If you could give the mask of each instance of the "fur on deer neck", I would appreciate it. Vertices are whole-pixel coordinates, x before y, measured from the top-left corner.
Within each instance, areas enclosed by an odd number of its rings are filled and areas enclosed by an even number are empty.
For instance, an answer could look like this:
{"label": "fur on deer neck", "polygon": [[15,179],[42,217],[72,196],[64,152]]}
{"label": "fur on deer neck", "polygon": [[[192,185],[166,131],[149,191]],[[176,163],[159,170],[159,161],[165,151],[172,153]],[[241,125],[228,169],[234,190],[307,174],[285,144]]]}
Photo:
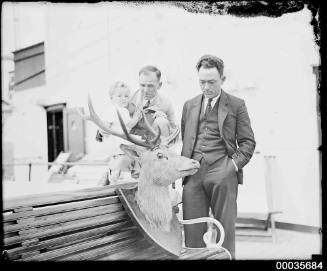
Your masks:
{"label": "fur on deer neck", "polygon": [[153,179],[153,177],[150,173],[150,171],[143,168],[140,173],[138,181],[138,190],[136,194],[136,200],[139,207],[141,211],[145,216],[150,225],[155,228],[159,228],[165,231],[169,231],[172,217],[172,207],[170,198],[169,194],[169,190],[168,186],[161,185],[157,183]]}

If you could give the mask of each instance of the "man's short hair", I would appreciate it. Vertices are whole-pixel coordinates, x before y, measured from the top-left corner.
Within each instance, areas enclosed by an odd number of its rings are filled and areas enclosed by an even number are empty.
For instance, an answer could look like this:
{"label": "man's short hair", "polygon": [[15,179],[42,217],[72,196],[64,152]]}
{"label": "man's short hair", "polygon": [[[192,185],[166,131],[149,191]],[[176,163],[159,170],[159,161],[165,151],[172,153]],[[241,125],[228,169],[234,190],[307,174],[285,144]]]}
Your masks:
{"label": "man's short hair", "polygon": [[205,55],[201,57],[197,63],[196,66],[198,72],[201,67],[206,68],[216,68],[220,74],[221,75],[223,75],[224,68],[224,64],[223,60],[215,56],[211,55]]}
{"label": "man's short hair", "polygon": [[142,73],[147,74],[150,72],[155,72],[158,80],[159,82],[161,78],[161,72],[158,68],[154,66],[149,65],[147,66],[146,66],[140,69],[139,74],[140,76]]}

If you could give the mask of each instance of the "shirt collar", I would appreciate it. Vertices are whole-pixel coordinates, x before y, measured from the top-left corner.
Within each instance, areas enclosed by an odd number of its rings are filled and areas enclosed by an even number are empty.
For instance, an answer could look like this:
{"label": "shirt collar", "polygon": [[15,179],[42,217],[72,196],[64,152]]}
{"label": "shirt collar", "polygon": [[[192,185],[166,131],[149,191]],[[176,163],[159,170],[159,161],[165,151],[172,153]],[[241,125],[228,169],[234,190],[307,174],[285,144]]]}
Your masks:
{"label": "shirt collar", "polygon": [[145,98],[144,96],[143,99],[143,105],[144,105],[149,101],[150,101],[150,104],[156,99],[157,95],[155,97],[149,100]]}
{"label": "shirt collar", "polygon": [[[213,98],[211,104],[211,106],[214,106],[217,101],[221,95],[221,92],[220,94]],[[207,105],[208,101],[209,97],[208,99],[205,95],[204,98],[204,104]]]}

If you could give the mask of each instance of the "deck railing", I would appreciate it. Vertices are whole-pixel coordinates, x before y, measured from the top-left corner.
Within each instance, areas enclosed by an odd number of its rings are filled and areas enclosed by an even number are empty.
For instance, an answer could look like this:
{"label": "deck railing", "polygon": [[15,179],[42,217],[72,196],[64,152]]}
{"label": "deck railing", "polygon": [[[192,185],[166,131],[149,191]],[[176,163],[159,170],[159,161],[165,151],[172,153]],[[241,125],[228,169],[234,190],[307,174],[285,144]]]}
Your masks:
{"label": "deck railing", "polygon": [[92,166],[107,166],[108,164],[109,163],[99,162],[35,162],[29,161],[31,162],[21,162],[7,163],[3,163],[2,166],[28,166],[29,170],[28,171],[28,180],[30,183],[31,179],[32,166],[38,165],[42,166],[43,165],[51,166],[54,165],[73,166],[77,165]]}

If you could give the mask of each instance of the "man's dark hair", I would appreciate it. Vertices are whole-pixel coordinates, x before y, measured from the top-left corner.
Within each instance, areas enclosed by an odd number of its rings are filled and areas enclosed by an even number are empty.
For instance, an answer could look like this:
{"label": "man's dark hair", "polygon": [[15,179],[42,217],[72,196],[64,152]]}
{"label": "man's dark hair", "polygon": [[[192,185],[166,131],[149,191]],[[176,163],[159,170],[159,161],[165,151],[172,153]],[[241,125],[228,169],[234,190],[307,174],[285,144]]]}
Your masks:
{"label": "man's dark hair", "polygon": [[146,66],[140,69],[139,74],[140,76],[142,73],[147,74],[150,72],[155,72],[158,80],[159,82],[161,78],[161,71],[157,68],[154,66],[149,65],[147,66]]}
{"label": "man's dark hair", "polygon": [[197,62],[196,67],[196,68],[198,72],[201,67],[206,68],[216,68],[221,76],[222,74],[223,76],[224,66],[224,61],[219,58],[215,56],[211,55],[205,55],[200,58],[201,59]]}

